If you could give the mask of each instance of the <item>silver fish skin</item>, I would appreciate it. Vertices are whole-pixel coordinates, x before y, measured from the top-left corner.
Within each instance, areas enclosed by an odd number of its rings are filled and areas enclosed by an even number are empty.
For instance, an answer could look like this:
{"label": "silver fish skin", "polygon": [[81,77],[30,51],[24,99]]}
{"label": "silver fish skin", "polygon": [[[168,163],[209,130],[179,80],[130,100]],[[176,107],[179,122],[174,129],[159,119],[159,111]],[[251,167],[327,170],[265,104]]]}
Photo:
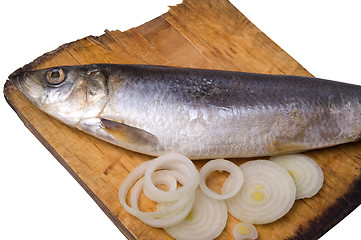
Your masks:
{"label": "silver fish skin", "polygon": [[237,158],[277,155],[327,147],[358,140],[361,135],[361,86],[309,77],[264,74],[145,65],[93,64],[92,65],[64,66],[32,71],[21,68],[8,77],[24,95],[41,110],[67,124],[116,145],[134,151],[155,156],[170,152],[177,152],[185,155],[192,159]]}

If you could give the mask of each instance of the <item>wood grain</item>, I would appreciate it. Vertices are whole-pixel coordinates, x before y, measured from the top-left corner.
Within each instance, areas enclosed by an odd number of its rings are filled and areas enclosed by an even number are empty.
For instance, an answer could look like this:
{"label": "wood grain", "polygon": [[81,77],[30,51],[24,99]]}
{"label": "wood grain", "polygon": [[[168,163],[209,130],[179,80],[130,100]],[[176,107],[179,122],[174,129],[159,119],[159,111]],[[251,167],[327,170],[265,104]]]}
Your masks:
{"label": "wood grain", "polygon": [[[263,73],[311,76],[305,69],[257,28],[248,19],[226,0],[210,0],[204,1],[186,0],[181,4],[170,8],[169,12],[143,25],[125,32],[115,31],[107,31],[99,37],[90,36],[65,45],[36,59],[24,68],[37,69],[54,66],[99,63],[116,63],[157,64],[175,66],[245,71]],[[123,180],[133,168],[152,157],[125,150],[104,142],[73,128],[69,127],[50,117],[33,106],[15,87],[12,82],[7,81],[4,87],[5,98],[29,129],[83,187],[128,239],[173,239],[161,229],[150,228],[124,211],[118,200],[118,189]],[[359,205],[361,201],[361,142],[356,142],[320,150],[310,151],[306,153],[318,162],[325,174],[325,183],[319,194],[310,199],[296,201],[295,205],[287,215],[274,223],[256,226],[259,232],[259,239],[317,239]],[[230,215],[226,228],[218,239],[232,239],[232,227],[239,222]],[[220,178],[210,179],[219,189],[222,182]],[[142,199],[144,209],[151,209],[152,205]],[[233,159],[233,163],[240,164],[248,159]],[[199,169],[206,161],[195,161]]]}

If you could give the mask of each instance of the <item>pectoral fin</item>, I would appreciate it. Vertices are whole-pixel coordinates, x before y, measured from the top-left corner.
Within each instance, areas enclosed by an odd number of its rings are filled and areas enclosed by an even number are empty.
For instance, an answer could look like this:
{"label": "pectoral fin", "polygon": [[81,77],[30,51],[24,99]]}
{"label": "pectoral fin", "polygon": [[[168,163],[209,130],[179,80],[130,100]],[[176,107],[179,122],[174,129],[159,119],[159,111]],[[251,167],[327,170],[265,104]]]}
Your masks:
{"label": "pectoral fin", "polygon": [[159,141],[157,137],[150,133],[142,129],[136,127],[130,126],[126,124],[115,121],[102,118],[101,123],[106,131],[110,134],[113,138],[121,143],[128,145],[134,145],[148,147],[154,147],[158,145]]}

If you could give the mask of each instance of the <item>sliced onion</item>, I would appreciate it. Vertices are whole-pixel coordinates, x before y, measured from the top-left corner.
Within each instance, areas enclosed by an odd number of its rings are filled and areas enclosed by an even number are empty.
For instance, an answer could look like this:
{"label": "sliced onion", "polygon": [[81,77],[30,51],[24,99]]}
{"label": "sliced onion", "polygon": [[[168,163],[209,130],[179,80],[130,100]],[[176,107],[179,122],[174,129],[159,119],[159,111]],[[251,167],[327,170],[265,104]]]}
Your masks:
{"label": "sliced onion", "polygon": [[285,155],[274,157],[270,159],[283,167],[288,171],[293,178],[296,185],[296,199],[309,198],[315,195],[321,188],[323,184],[324,180],[324,175],[322,170],[320,166],[311,158],[305,155],[301,154],[288,154],[290,155]]}
{"label": "sliced onion", "polygon": [[[153,201],[173,201],[179,199],[183,196],[188,195],[195,190],[199,183],[199,173],[192,161],[185,156],[180,154],[174,153],[163,155],[153,160],[152,164],[148,167],[145,173],[145,181],[144,186],[147,190],[153,197]],[[174,191],[163,191],[157,188],[152,181],[151,176],[157,169],[164,169],[165,167],[171,169],[173,164],[177,164],[175,163],[182,164],[188,168],[186,173],[189,180],[180,188]]]}
{"label": "sliced onion", "polygon": [[[155,185],[162,184],[162,181],[164,185],[168,186],[168,191],[175,191],[177,188],[177,181],[184,185],[187,180],[187,179],[183,173],[179,171],[175,170],[162,170],[155,172],[152,176],[152,180],[154,184]],[[144,176],[143,178],[143,182],[141,186],[142,189],[144,193],[149,199],[154,201],[157,202],[155,197],[145,188],[144,187]],[[134,190],[134,186],[132,191],[133,192]],[[179,169],[177,170],[181,169],[183,168],[177,168]]]}
{"label": "sliced onion", "polygon": [[221,200],[217,200],[210,198],[206,195],[198,188],[195,190],[196,195],[195,200],[191,211],[186,219],[180,223],[176,225],[171,227],[165,228],[165,231],[174,238],[178,240],[208,240],[213,239],[219,236],[223,230],[225,228],[228,216],[227,209],[225,203]]}
{"label": "sliced onion", "polygon": [[[176,212],[169,214],[166,218],[154,219],[141,219],[143,222],[151,226],[161,228],[170,227],[180,223],[181,222],[188,216],[193,206],[195,198],[195,192],[191,192],[190,196],[184,196],[189,199],[184,209],[182,209],[178,212]],[[161,210],[166,208],[170,208],[174,203],[175,202],[159,202],[157,206],[157,210]]]}
{"label": "sliced onion", "polygon": [[[157,185],[162,184],[167,186],[168,187],[168,191],[174,191],[177,187],[177,179],[168,171],[170,170],[162,170],[154,173],[152,177],[153,182]],[[139,197],[142,191],[143,191],[144,181],[144,177],[142,177],[135,183],[133,187],[131,192],[130,199],[131,207],[135,209],[139,210],[138,203]],[[145,194],[148,198],[147,194]]]}
{"label": "sliced onion", "polygon": [[[271,161],[265,160],[256,160],[243,163],[240,167],[244,175],[244,183],[239,193],[238,193],[232,198],[225,200],[227,205],[228,210],[233,216],[242,221],[254,224],[264,224],[272,222],[280,218],[286,214],[294,204],[296,192],[296,188],[293,180],[286,170],[279,165]],[[222,192],[227,192],[231,189],[233,182],[232,178],[228,178],[223,186]]]}
{"label": "sliced onion", "polygon": [[258,232],[255,227],[254,225],[245,222],[241,222],[236,225],[235,226],[233,229],[233,235],[235,240],[254,240],[258,238]]}
{"label": "sliced onion", "polygon": [[134,216],[138,218],[145,219],[159,218],[166,217],[176,212],[178,212],[185,208],[190,199],[187,198],[181,198],[176,201],[173,205],[168,208],[153,212],[143,212],[137,209],[131,207],[126,203],[126,199],[128,192],[133,185],[139,178],[143,177],[145,172],[149,166],[153,164],[152,160],[141,164],[134,169],[130,173],[124,180],[121,185],[119,191],[119,200],[121,204],[127,212]]}
{"label": "sliced onion", "polygon": [[[215,199],[220,200],[228,199],[238,193],[241,188],[243,184],[244,178],[243,174],[240,168],[236,165],[230,161],[223,159],[216,159],[207,162],[200,170],[200,180],[199,185],[203,192],[208,196]],[[230,173],[230,177],[232,177],[234,181],[233,183],[232,189],[228,192],[224,194],[219,194],[209,188],[206,183],[207,178],[210,173],[217,170],[220,171],[226,171]]]}
{"label": "sliced onion", "polygon": [[[188,199],[187,204],[182,208],[177,211],[168,214],[168,215],[158,219],[156,218],[148,219],[150,218],[138,218],[143,222],[150,226],[158,228],[168,227],[177,224],[185,219],[189,213],[193,205],[194,200],[195,196],[194,192],[187,196],[182,197]],[[182,175],[175,171],[169,170],[160,170],[162,171],[155,172],[152,176],[153,183],[157,185],[162,184],[167,185],[170,191],[174,191],[177,186],[177,180],[182,183],[186,182],[186,179]],[[130,198],[132,208],[139,210],[138,203],[139,197],[143,189],[144,183],[144,177],[135,182],[137,183],[133,186]],[[163,209],[170,208],[176,202],[165,202]],[[157,210],[161,210],[159,207]]]}

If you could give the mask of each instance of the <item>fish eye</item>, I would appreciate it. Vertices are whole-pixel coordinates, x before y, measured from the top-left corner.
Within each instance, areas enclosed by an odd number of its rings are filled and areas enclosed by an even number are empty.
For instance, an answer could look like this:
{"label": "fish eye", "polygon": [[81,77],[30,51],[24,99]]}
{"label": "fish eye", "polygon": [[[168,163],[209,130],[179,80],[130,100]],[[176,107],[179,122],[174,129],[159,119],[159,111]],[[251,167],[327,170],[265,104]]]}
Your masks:
{"label": "fish eye", "polygon": [[63,82],[65,78],[65,74],[63,70],[59,68],[54,68],[50,70],[49,70],[46,75],[46,79],[48,83],[52,85],[56,85],[61,83]]}

